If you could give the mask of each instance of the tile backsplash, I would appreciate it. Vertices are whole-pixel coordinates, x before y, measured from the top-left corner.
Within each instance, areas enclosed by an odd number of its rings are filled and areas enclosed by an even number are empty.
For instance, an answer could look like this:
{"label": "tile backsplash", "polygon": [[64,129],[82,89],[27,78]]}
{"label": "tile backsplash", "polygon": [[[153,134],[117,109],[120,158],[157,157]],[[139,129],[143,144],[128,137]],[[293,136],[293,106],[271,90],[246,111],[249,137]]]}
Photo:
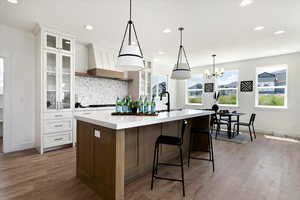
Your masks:
{"label": "tile backsplash", "polygon": [[128,84],[126,81],[122,81],[102,78],[98,78],[84,77],[76,76],[75,79],[75,89],[76,101],[80,102],[82,105],[101,104],[114,104],[117,97],[123,97],[127,95],[128,95]]}

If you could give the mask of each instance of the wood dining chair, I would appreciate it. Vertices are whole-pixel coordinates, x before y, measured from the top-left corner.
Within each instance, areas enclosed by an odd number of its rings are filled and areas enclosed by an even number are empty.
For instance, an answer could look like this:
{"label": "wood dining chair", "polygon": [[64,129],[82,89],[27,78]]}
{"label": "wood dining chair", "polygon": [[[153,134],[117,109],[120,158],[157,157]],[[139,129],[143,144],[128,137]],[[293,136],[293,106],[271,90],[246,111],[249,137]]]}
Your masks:
{"label": "wood dining chair", "polygon": [[[254,122],[256,117],[256,114],[252,113],[250,118],[249,122],[243,122],[235,123],[234,126],[234,133],[236,129],[236,126],[246,126],[250,129],[249,130],[251,141],[252,143],[253,139],[252,135],[253,134],[255,135],[254,136],[255,140],[256,139],[256,135],[254,126]],[[251,131],[251,126],[252,128],[252,130]],[[252,133],[252,132],[253,129],[253,132],[253,133]]]}

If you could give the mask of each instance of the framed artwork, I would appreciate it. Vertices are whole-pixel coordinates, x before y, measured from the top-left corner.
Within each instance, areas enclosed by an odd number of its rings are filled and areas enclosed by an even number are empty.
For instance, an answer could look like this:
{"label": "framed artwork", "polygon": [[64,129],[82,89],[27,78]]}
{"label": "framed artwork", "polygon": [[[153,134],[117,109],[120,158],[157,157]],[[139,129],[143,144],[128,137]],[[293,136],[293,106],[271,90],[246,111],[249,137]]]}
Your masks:
{"label": "framed artwork", "polygon": [[241,81],[240,87],[240,91],[243,92],[252,92],[253,90],[253,81]]}
{"label": "framed artwork", "polygon": [[214,92],[214,83],[205,83],[205,84],[204,88],[206,93],[210,93]]}

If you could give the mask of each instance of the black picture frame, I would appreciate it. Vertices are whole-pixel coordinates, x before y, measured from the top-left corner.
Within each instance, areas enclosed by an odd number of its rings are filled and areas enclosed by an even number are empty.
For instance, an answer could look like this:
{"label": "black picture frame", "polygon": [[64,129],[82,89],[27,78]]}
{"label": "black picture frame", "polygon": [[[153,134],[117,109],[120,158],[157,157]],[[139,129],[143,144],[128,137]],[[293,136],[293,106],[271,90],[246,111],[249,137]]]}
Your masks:
{"label": "black picture frame", "polygon": [[253,92],[253,81],[241,81],[240,86],[240,91],[243,92]]}
{"label": "black picture frame", "polygon": [[207,93],[213,93],[214,91],[214,83],[205,83],[204,88],[204,92]]}

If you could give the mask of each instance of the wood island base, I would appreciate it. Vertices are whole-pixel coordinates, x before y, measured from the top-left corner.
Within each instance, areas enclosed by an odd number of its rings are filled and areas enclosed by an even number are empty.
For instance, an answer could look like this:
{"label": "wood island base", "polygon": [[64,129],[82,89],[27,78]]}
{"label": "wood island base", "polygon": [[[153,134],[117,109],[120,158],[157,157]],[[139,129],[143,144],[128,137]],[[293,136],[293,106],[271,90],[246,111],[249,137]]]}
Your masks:
{"label": "wood island base", "polygon": [[[163,135],[179,136],[181,128],[182,121],[174,121],[126,129],[118,130],[111,129],[85,122],[78,120],[77,125],[77,177],[91,188],[104,200],[120,200],[124,199],[124,188],[126,183],[151,171],[152,167],[154,148],[155,142],[158,136]],[[204,128],[209,128],[210,115],[188,119],[188,125],[184,139],[184,154],[187,158],[188,147],[191,127]],[[179,156],[177,147],[167,146],[164,145],[161,150],[160,161],[168,161],[174,159]],[[208,150],[208,138],[206,135],[196,134],[193,139],[193,150]]]}

